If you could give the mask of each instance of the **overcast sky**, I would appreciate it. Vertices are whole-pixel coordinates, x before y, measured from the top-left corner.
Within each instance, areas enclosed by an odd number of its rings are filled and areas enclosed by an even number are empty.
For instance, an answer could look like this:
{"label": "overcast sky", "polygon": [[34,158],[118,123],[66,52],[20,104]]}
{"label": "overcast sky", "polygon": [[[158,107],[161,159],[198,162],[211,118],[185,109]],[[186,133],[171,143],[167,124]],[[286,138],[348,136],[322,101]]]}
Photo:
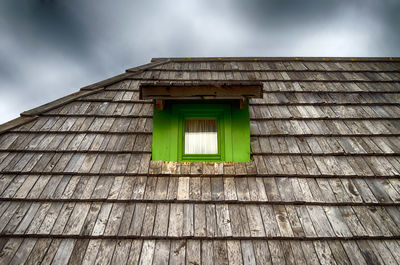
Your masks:
{"label": "overcast sky", "polygon": [[361,0],[357,1],[321,0],[196,0],[133,1],[109,0],[0,0],[0,124],[16,117],[22,112],[79,90],[79,88],[123,72],[128,68],[147,63],[154,57],[239,56],[373,56],[400,57],[400,0]]}

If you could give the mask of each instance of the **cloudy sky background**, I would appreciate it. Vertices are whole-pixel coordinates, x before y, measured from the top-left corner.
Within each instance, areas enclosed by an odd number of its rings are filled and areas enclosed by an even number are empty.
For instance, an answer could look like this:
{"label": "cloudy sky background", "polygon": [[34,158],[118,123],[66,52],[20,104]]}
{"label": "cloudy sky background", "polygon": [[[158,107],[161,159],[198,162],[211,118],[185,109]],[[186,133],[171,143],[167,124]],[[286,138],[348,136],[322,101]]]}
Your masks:
{"label": "cloudy sky background", "polygon": [[243,56],[365,56],[400,57],[400,0],[296,0],[159,0],[134,1],[88,0],[0,0],[0,124],[16,117],[22,112],[79,90],[79,88],[121,73],[126,69],[149,62],[152,57]]}

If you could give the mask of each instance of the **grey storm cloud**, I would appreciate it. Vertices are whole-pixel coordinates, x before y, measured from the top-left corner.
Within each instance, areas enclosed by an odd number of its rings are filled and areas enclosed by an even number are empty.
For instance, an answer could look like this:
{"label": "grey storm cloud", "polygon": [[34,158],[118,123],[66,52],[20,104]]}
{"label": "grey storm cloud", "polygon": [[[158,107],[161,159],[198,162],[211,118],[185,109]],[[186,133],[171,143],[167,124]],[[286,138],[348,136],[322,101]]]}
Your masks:
{"label": "grey storm cloud", "polygon": [[1,0],[0,8],[0,124],[16,117],[19,113],[76,91],[81,87],[120,73],[128,68],[147,63],[153,57],[240,56],[400,56],[400,1],[396,0],[329,0],[186,0],[135,1],[83,0],[41,0]]}

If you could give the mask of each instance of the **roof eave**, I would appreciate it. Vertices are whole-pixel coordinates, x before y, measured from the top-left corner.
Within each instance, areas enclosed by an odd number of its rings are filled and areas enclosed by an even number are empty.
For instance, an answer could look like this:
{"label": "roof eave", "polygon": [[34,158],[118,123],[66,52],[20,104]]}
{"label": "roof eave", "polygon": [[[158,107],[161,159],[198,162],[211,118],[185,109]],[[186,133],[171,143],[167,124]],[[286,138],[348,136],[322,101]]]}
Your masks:
{"label": "roof eave", "polygon": [[105,87],[124,80],[140,73],[144,71],[149,68],[161,65],[170,61],[168,58],[164,60],[160,60],[156,62],[153,62],[136,67],[127,69],[125,73],[121,74],[87,86],[81,88],[80,91],[71,94],[61,98],[45,104],[35,108],[22,112],[19,117],[15,119],[0,125],[0,134],[8,131],[16,127],[24,124],[34,120],[42,113],[46,112],[69,103],[79,98],[93,94],[98,92],[104,89]]}

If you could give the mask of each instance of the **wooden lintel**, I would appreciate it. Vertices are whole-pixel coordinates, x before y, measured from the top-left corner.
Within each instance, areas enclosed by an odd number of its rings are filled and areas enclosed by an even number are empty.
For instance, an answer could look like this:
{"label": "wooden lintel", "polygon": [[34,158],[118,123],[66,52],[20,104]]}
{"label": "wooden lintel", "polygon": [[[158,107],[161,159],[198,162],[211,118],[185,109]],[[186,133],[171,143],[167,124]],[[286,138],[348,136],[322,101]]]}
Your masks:
{"label": "wooden lintel", "polygon": [[154,85],[142,85],[140,91],[142,99],[150,99],[191,98],[197,97],[208,98],[213,98],[217,99],[221,98],[228,99],[241,98],[245,97],[262,98],[262,84],[254,85],[194,85],[177,86],[171,85],[164,85],[156,84]]}
{"label": "wooden lintel", "polygon": [[164,110],[165,104],[165,100],[161,99],[156,99],[155,102],[156,102],[156,106],[157,110]]}

